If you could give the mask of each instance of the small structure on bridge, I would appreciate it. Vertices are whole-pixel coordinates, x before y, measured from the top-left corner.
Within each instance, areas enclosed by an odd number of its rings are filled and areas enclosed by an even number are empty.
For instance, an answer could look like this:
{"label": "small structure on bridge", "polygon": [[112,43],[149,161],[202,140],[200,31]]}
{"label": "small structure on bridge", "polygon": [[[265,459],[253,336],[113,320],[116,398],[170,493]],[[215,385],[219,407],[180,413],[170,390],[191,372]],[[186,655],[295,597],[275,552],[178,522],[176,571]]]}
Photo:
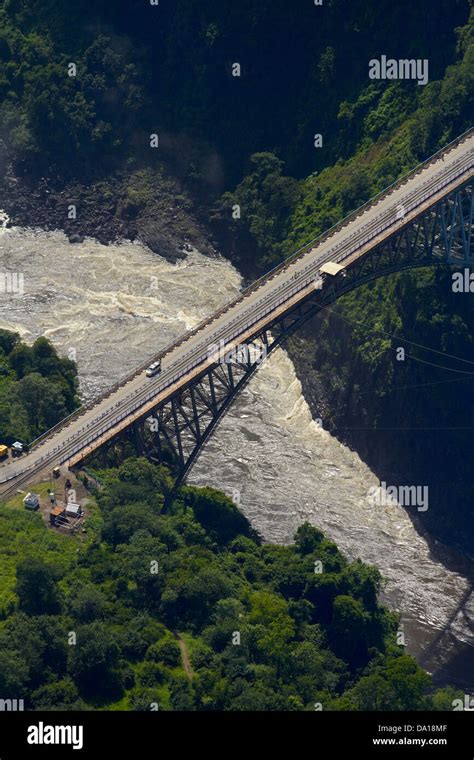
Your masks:
{"label": "small structure on bridge", "polygon": [[340,273],[345,274],[345,268],[339,264],[335,262],[330,261],[325,263],[319,268],[319,272],[323,274],[327,274],[331,276],[335,276]]}

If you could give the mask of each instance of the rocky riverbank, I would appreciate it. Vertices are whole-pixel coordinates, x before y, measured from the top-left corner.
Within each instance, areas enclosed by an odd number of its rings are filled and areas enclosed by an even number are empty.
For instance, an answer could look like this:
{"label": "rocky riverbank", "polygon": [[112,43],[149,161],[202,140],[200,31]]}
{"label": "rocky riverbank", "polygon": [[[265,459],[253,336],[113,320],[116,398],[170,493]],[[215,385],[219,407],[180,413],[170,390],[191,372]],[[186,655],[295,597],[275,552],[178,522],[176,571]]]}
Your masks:
{"label": "rocky riverbank", "polygon": [[104,245],[125,240],[143,242],[154,252],[173,263],[183,258],[192,247],[209,256],[216,256],[216,248],[205,228],[195,220],[193,202],[177,181],[167,175],[164,169],[153,170],[149,169],[113,174],[104,179],[87,184],[76,181],[65,184],[53,177],[42,177],[34,181],[27,177],[17,176],[10,166],[5,172],[0,184],[1,201],[0,205],[9,217],[9,226],[41,229],[46,231],[63,230],[71,243],[80,243],[86,238],[94,238]]}

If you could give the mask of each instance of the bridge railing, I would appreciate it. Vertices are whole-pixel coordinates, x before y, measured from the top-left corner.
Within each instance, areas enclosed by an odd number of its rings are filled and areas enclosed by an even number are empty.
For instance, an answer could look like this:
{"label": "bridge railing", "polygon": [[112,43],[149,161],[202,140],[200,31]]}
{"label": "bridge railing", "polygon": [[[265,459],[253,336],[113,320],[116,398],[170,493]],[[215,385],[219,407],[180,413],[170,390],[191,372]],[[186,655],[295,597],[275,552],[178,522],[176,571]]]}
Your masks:
{"label": "bridge railing", "polygon": [[[169,345],[156,355],[156,359],[161,358],[196,334],[208,324],[210,317],[215,318],[231,308],[271,277],[286,269],[297,260],[302,257],[316,244],[322,243],[337,230],[345,226],[369,207],[375,202],[381,200],[418,173],[445,154],[453,149],[474,133],[473,127],[460,135],[448,144],[396,180],[388,186],[319,235],[301,247],[291,255],[270,270],[241,291],[237,297],[229,302],[186,332],[175,342]],[[147,363],[130,375],[128,379],[132,379],[149,365],[150,359]],[[116,386],[119,387],[125,383],[121,382]]]}
{"label": "bridge railing", "polygon": [[315,244],[319,244],[329,237],[336,231],[342,228],[352,221],[372,205],[390,194],[399,187],[415,176],[431,164],[435,162],[444,155],[452,150],[474,133],[474,128],[470,128],[442,148],[420,163],[358,207],[352,211],[325,231],[306,243],[283,261],[254,282],[241,292],[244,294],[251,291],[256,287],[261,284],[270,276],[284,270],[288,266],[310,250]]}
{"label": "bridge railing", "polygon": [[[35,466],[44,465],[62,450],[64,455],[59,458],[60,463],[64,463],[73,457],[79,452],[84,452],[84,456],[91,452],[84,451],[91,443],[96,442],[102,436],[116,427],[124,420],[128,418],[151,401],[155,400],[161,391],[173,384],[184,375],[188,374],[203,363],[202,354],[193,364],[187,366],[168,379],[166,383],[153,389],[142,397],[130,408],[118,415],[84,439],[77,441],[77,445],[65,453],[63,444],[58,445],[46,455],[35,461]],[[248,322],[245,327],[245,331],[262,321],[268,315],[314,281],[314,273],[306,277],[304,281],[299,283],[285,292],[278,301],[274,301],[263,311],[259,311],[253,322]],[[450,174],[448,180],[442,183],[438,183],[427,191],[422,193],[417,199],[414,207],[418,206],[435,193],[442,187],[452,183],[453,179],[466,173],[466,167],[462,166],[455,174]],[[230,343],[242,334],[241,326],[238,330],[226,336],[226,341]],[[358,241],[356,247],[363,245],[378,233],[378,228],[368,236]],[[27,470],[25,469],[0,482],[5,482],[21,475]],[[352,248],[345,252],[346,257],[351,254]],[[110,395],[110,390],[104,395]],[[319,261],[317,266],[321,266]],[[66,438],[66,443],[70,440]]]}
{"label": "bridge railing", "polygon": [[474,133],[474,128],[470,128],[402,176],[319,235],[301,247],[285,260],[270,270],[241,291],[237,297],[187,331],[175,342],[166,347],[119,381],[111,386],[90,402],[81,406],[65,418],[31,442],[30,448],[37,447],[43,443],[62,428],[92,409],[108,397],[124,386],[144,371],[152,361],[161,358],[196,334],[208,324],[210,317],[214,318],[227,311],[270,278],[286,269],[297,260],[302,257],[313,247],[322,243],[338,230],[344,227],[375,203],[387,196],[428,166],[456,147]]}
{"label": "bridge railing", "polygon": [[[168,379],[166,384],[155,389],[122,414],[118,415],[114,420],[101,428],[92,435],[83,441],[63,458],[62,461],[66,461],[82,450],[90,444],[115,427],[123,420],[129,417],[148,403],[156,398],[160,392],[178,380],[184,375],[190,373],[198,366],[202,365],[203,357],[201,356],[190,366]],[[276,303],[274,301],[265,311],[259,313],[253,324],[260,322],[266,316],[314,281],[314,275],[307,278],[303,283],[299,283],[284,294]],[[423,203],[427,198],[431,197],[436,190],[430,189],[430,191],[424,193],[419,197],[416,205]],[[225,338],[229,343],[243,333],[241,328]],[[465,169],[461,169],[455,177],[450,177],[450,181],[465,173]],[[362,245],[374,236],[370,235],[367,239],[363,238]],[[253,327],[251,322],[246,327],[246,329]],[[435,187],[439,189],[439,184]]]}

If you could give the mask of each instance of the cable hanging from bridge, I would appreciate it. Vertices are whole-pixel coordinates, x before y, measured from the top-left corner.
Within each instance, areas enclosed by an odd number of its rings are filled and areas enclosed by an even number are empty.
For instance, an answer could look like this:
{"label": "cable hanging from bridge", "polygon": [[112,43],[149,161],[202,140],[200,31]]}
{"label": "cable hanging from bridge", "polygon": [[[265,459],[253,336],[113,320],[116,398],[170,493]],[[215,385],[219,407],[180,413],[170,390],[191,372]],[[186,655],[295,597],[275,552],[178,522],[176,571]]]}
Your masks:
{"label": "cable hanging from bridge", "polygon": [[[445,380],[441,380],[424,383],[412,384],[399,386],[395,386],[390,388],[390,392],[399,390],[403,390],[427,387],[435,385],[452,383],[470,380],[474,378],[474,373],[467,373],[467,376],[459,378],[452,378]],[[373,394],[373,391],[363,391],[358,393],[359,396],[368,395]]]}
{"label": "cable hanging from bridge", "polygon": [[[400,341],[447,358],[451,358],[457,361],[463,362],[474,366],[474,361],[462,358],[424,345],[399,336],[386,330],[374,330],[369,328],[366,322],[351,320],[344,316],[334,309],[331,309],[328,305],[323,308],[352,326],[363,326],[367,328],[367,332],[373,335],[384,335]],[[436,367],[450,371],[474,376],[474,372],[469,372],[462,370],[447,367],[423,360],[411,354],[406,354],[409,358]],[[396,351],[397,347],[389,346],[390,350]]]}
{"label": "cable hanging from bridge", "polygon": [[[411,354],[406,353],[405,355],[410,358],[421,363],[440,369],[449,371],[459,373],[470,376],[470,377],[474,377],[474,372],[470,372],[453,368],[445,367],[445,366],[424,360]],[[396,351],[397,349],[393,347],[390,347],[391,350]]]}

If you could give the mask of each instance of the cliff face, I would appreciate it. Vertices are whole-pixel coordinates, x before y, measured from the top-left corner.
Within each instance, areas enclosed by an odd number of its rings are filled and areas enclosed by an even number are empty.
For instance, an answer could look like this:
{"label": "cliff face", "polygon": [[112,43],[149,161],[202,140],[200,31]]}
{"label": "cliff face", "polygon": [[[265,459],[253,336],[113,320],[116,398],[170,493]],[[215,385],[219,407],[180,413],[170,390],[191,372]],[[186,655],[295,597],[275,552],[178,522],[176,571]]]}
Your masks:
{"label": "cliff face", "polygon": [[469,294],[453,294],[450,271],[417,270],[403,275],[394,275],[358,289],[342,299],[326,313],[315,318],[288,346],[314,416],[322,419],[323,426],[353,448],[387,485],[427,487],[428,509],[407,508],[413,517],[435,538],[472,554],[474,549],[474,521],[472,506],[474,456],[471,443],[474,421],[472,398],[472,381],[474,377],[473,308]]}

